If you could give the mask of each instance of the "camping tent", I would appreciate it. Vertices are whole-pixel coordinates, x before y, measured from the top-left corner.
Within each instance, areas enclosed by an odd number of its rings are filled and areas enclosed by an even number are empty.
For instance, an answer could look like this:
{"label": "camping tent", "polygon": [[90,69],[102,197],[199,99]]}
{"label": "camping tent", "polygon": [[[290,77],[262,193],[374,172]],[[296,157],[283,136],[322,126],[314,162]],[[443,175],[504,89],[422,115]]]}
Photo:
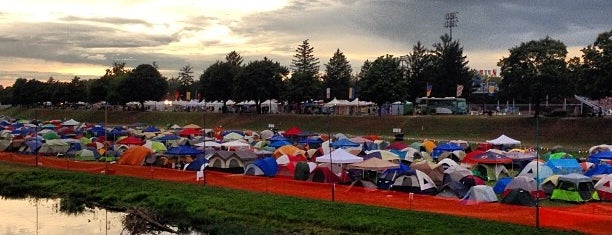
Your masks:
{"label": "camping tent", "polygon": [[507,189],[507,193],[505,193],[502,197],[501,203],[515,205],[530,206],[534,206],[536,205],[536,201],[530,193],[530,192],[521,188],[516,188],[508,190]]}
{"label": "camping tent", "polygon": [[436,195],[437,196],[445,197],[458,198],[462,198],[467,194],[468,190],[468,188],[464,185],[458,182],[453,181],[442,186]]}
{"label": "camping tent", "polygon": [[202,156],[199,156],[194,160],[186,165],[184,170],[191,171],[203,171],[206,166],[208,161]]}
{"label": "camping tent", "polygon": [[599,196],[601,200],[608,201],[612,201],[612,174],[607,174],[609,175],[604,175],[594,186],[597,191],[598,195]]}
{"label": "camping tent", "polygon": [[559,176],[556,188],[552,191],[551,199],[570,201],[579,202],[584,202],[592,200],[599,200],[598,195],[591,178],[585,176],[580,174],[572,173],[573,174],[563,175]]}
{"label": "camping tent", "polygon": [[463,147],[453,143],[445,143],[447,144],[442,144],[437,146],[433,148],[432,157],[436,158],[436,159],[444,152],[451,152],[457,150],[463,150]]}
{"label": "camping tent", "polygon": [[581,174],[582,172],[582,168],[576,159],[571,158],[568,158],[564,159],[551,159],[546,162],[546,165],[551,168],[554,174],[559,174],[561,175],[575,173]]}
{"label": "camping tent", "polygon": [[511,190],[516,189],[521,189],[525,190],[530,193],[531,196],[535,198],[541,198],[545,197],[544,191],[539,188],[534,178],[531,178],[527,176],[517,176],[510,182],[508,184],[502,194],[502,197],[505,197]]}
{"label": "camping tent", "polygon": [[504,165],[495,164],[497,165],[485,164],[478,164],[473,167],[473,173],[478,176],[489,181],[492,181],[497,180],[502,177],[510,177],[510,173]]}
{"label": "camping tent", "polygon": [[488,202],[497,202],[498,200],[496,195],[491,187],[487,185],[477,185],[472,187],[471,187],[464,197],[461,199],[461,203],[466,205],[470,205]]}
{"label": "camping tent", "polygon": [[427,161],[422,161],[410,164],[410,169],[415,169],[421,171],[430,177],[437,186],[441,186],[442,184],[443,179],[444,175],[444,168],[440,165]]}
{"label": "camping tent", "polygon": [[538,183],[540,183],[545,179],[552,175],[553,175],[553,170],[542,162],[533,161],[529,163],[519,172],[520,173],[516,176],[527,176],[535,179],[537,178]]}
{"label": "camping tent", "polygon": [[595,154],[589,156],[589,162],[596,163],[594,164],[598,164],[602,161],[608,161],[612,162],[612,151],[608,150],[609,151],[602,151]]}
{"label": "camping tent", "polygon": [[120,157],[117,163],[117,164],[122,165],[142,165],[144,160],[148,155],[153,153],[151,150],[145,147],[141,146],[134,146],[129,148],[120,156]]}
{"label": "camping tent", "polygon": [[271,177],[277,176],[276,175],[278,171],[278,165],[276,161],[273,157],[267,157],[265,158],[256,160],[245,168],[245,175],[261,175]]}
{"label": "camping tent", "polygon": [[437,193],[437,188],[432,179],[426,174],[419,170],[410,170],[405,172],[400,176],[395,179],[390,189],[396,191],[410,192],[420,194],[433,194]]}

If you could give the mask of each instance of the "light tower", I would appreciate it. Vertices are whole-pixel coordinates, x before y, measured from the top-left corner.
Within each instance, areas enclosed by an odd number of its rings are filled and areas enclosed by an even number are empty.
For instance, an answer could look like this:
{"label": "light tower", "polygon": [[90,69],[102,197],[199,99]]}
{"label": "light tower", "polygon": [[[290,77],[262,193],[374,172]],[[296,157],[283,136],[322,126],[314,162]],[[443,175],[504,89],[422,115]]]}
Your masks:
{"label": "light tower", "polygon": [[453,27],[457,27],[458,19],[457,14],[459,13],[457,12],[450,12],[445,14],[446,21],[445,22],[445,28],[449,28],[450,37],[452,40],[452,29]]}

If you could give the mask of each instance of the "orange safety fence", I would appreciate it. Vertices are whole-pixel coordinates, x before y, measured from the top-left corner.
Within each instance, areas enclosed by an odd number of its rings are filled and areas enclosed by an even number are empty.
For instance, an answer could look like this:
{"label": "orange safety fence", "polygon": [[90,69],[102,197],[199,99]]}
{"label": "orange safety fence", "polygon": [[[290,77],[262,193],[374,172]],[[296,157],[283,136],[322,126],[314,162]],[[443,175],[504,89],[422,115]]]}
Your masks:
{"label": "orange safety fence", "polygon": [[[322,200],[332,200],[342,202],[378,206],[408,210],[437,213],[512,223],[530,226],[535,226],[536,215],[534,207],[517,206],[498,203],[483,203],[471,205],[463,205],[459,199],[405,193],[344,185],[299,181],[286,177],[271,177],[250,176],[210,171],[205,171],[204,180],[198,181],[196,172],[146,166],[130,166],[96,162],[81,162],[63,158],[45,157],[38,157],[39,166],[46,167],[72,170],[91,173],[117,175],[185,183],[200,184],[258,192]],[[612,234],[612,203],[604,202],[600,203],[594,202],[585,204],[556,207],[539,207],[539,225],[543,227],[577,231],[593,234]],[[0,153],[0,161],[6,161],[35,166],[37,160],[31,155],[23,155],[12,153]]]}

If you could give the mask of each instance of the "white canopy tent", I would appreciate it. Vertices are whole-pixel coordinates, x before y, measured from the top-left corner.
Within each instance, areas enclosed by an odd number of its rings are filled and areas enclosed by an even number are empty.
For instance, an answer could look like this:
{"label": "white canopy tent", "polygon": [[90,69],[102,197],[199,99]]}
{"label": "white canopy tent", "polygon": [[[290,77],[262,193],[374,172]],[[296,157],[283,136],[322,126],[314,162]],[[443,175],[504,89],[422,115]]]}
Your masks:
{"label": "white canopy tent", "polygon": [[495,139],[491,140],[487,140],[486,142],[494,145],[520,145],[521,143],[521,141],[516,140],[509,137],[503,134],[502,135]]}
{"label": "white canopy tent", "polygon": [[354,163],[362,162],[363,158],[357,156],[350,153],[343,149],[337,149],[329,153],[324,155],[316,158],[316,162],[327,163],[347,164]]}

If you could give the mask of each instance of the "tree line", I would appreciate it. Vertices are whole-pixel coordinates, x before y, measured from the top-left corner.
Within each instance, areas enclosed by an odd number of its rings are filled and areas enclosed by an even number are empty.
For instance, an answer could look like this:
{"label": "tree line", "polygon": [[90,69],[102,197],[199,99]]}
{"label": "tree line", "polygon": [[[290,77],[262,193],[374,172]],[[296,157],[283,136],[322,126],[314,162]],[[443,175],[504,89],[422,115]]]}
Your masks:
{"label": "tree line", "polygon": [[[69,82],[63,82],[50,78],[45,82],[34,79],[17,78],[13,86],[0,89],[0,102],[6,104],[28,106],[49,102],[53,104],[84,102],[95,103],[104,101],[109,104],[122,105],[134,101],[142,103],[148,100],[205,99],[211,101],[256,101],[257,112],[261,112],[260,102],[270,99],[285,101],[299,113],[303,104],[317,100],[344,99],[360,99],[374,102],[378,105],[398,101],[411,101],[427,95],[434,97],[463,97],[472,102],[480,98],[474,91],[482,84],[482,78],[475,69],[468,68],[463,48],[458,41],[445,34],[440,37],[440,41],[428,48],[418,42],[406,56],[383,55],[371,61],[367,59],[356,74],[342,51],[338,48],[320,73],[320,62],[307,38],[297,47],[290,66],[286,67],[266,57],[246,63],[238,52],[230,51],[223,60],[219,60],[204,69],[199,79],[195,79],[192,65],[183,66],[176,77],[168,78],[161,76],[156,63],[142,64],[133,69],[127,68],[125,62],[117,61],[98,79],[83,80],[76,76]],[[545,97],[552,100],[558,100],[578,94],[596,99],[612,96],[612,30],[600,34],[593,43],[582,49],[582,57],[567,58],[567,48],[563,42],[548,37],[523,43],[509,49],[509,55],[498,62],[500,71],[498,99],[511,99],[517,102],[538,104]]]}

